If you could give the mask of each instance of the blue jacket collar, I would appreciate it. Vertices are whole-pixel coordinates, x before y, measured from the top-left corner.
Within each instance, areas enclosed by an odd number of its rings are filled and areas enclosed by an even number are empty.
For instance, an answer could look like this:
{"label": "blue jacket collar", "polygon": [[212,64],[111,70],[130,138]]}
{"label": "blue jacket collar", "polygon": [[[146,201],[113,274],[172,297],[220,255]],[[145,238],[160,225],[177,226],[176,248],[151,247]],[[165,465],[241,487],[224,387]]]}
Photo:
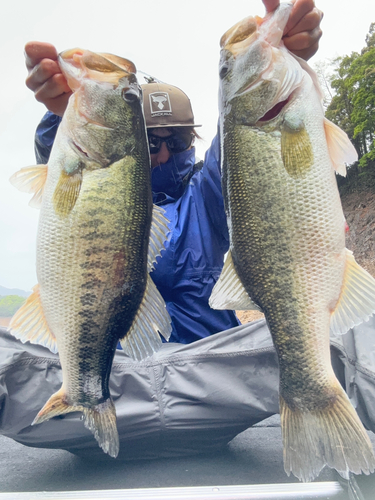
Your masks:
{"label": "blue jacket collar", "polygon": [[172,155],[168,161],[164,164],[153,168],[151,176],[152,182],[153,202],[159,204],[164,202],[176,200],[182,196],[186,185],[186,178],[193,170],[195,162],[195,148],[191,148],[191,149],[178,154]]}

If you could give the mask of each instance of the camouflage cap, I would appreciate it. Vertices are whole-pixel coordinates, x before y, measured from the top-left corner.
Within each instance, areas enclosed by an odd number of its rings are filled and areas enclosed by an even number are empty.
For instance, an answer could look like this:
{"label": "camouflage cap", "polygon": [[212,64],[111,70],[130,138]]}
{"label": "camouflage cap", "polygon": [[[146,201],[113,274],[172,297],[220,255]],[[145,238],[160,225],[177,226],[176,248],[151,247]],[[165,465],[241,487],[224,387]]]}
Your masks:
{"label": "camouflage cap", "polygon": [[202,126],[194,123],[194,117],[190,100],[186,94],[180,89],[174,86],[168,84],[157,82],[153,82],[142,85],[143,95],[144,112],[147,128],[176,127],[198,127]]}

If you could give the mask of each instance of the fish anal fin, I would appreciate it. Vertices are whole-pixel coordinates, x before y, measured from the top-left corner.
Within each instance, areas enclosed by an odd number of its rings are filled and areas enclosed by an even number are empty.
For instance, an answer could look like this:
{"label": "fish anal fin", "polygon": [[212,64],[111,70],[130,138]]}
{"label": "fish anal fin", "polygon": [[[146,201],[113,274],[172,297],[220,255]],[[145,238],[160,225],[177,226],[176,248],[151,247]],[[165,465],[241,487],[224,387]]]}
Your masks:
{"label": "fish anal fin", "polygon": [[355,326],[368,319],[371,315],[375,313],[375,279],[355,261],[352,252],[346,249],[346,265],[344,279],[339,299],[334,311],[332,312],[330,328],[333,334],[343,334]]}
{"label": "fish anal fin", "polygon": [[150,235],[148,254],[148,272],[151,272],[154,268],[153,264],[156,262],[157,257],[161,255],[161,251],[165,248],[164,244],[170,231],[168,225],[169,221],[164,215],[164,210],[156,205],[154,205],[153,208],[152,221]]}
{"label": "fish anal fin", "polygon": [[346,164],[350,165],[351,164],[358,160],[358,155],[353,145],[345,132],[332,122],[325,118],[324,119],[324,126],[327,142],[329,152],[333,166],[337,173],[343,176],[346,176]]}
{"label": "fish anal fin", "polygon": [[40,288],[37,284],[33,289],[32,294],[27,298],[25,302],[14,315],[11,320],[9,326],[9,332],[16,338],[24,343],[28,341],[34,344],[38,344],[48,348],[51,352],[56,353],[58,352],[56,338],[52,331],[50,330],[45,317],[40,297]]}
{"label": "fish anal fin", "polygon": [[283,127],[281,134],[281,153],[285,169],[291,177],[296,178],[302,177],[309,171],[313,164],[314,158],[311,142],[308,134],[304,126],[297,130],[293,130],[288,127]]}
{"label": "fish anal fin", "polygon": [[48,420],[56,416],[64,414],[75,411],[80,411],[80,408],[73,407],[69,405],[66,401],[66,395],[62,386],[57,392],[52,395],[43,407],[38,413],[31,425],[39,424]]}
{"label": "fish anal fin", "polygon": [[73,209],[78,198],[80,192],[82,181],[82,171],[80,169],[72,173],[66,173],[65,170],[62,170],[53,195],[53,203],[55,211],[59,216],[64,217],[68,215]]}
{"label": "fish anal fin", "polygon": [[159,350],[162,344],[160,333],[168,341],[171,331],[171,320],[166,308],[164,300],[157,289],[150,276],[148,276],[147,285],[142,302],[138,310],[132,325],[125,337],[120,340],[121,345],[124,351],[134,359],[139,360],[151,355]]}
{"label": "fish anal fin", "polygon": [[33,196],[29,203],[30,206],[34,208],[40,208],[42,201],[43,193],[47,177],[48,170],[48,166],[43,164],[39,165],[24,167],[10,177],[10,183],[22,192],[32,193]]}
{"label": "fish anal fin", "polygon": [[80,405],[69,405],[66,394],[62,386],[60,390],[53,394],[44,406],[39,412],[32,423],[34,425],[44,422],[54,417],[72,412],[79,411],[83,413],[83,419],[85,427],[89,429],[93,434],[99,445],[104,452],[115,458],[118,454],[119,450],[119,439],[116,422],[116,413],[114,403],[110,398],[99,404],[89,407],[84,407]]}
{"label": "fish anal fin", "polygon": [[280,395],[280,412],[284,453],[284,468],[287,475],[293,474],[302,481],[311,481],[317,477],[325,465],[342,473],[348,472],[369,474],[375,470],[375,459],[371,442],[356,412],[342,388],[337,386],[337,397],[328,403],[324,408],[311,411],[290,408]]}
{"label": "fish anal fin", "polygon": [[242,284],[234,266],[231,252],[229,250],[220,276],[212,291],[209,301],[210,307],[214,309],[247,310],[261,310],[251,299]]}

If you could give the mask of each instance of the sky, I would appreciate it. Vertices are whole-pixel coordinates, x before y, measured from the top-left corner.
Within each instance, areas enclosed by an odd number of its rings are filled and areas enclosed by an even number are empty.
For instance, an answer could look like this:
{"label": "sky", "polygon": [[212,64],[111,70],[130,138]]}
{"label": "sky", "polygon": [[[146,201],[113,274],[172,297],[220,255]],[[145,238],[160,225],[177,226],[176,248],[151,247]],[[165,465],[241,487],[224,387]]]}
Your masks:
{"label": "sky", "polygon": [[[34,134],[36,126],[46,110],[42,104],[37,102],[24,84],[27,74],[24,62],[24,44],[32,40],[51,42],[60,51],[78,46],[93,51],[114,53],[132,60],[139,71],[152,75],[160,80],[182,88],[191,99],[195,116],[195,122],[204,125],[198,130],[204,140],[197,146],[198,156],[202,158],[216,132],[217,116],[219,41],[223,33],[235,23],[250,15],[265,15],[261,0],[235,0],[229,2],[206,0],[190,0],[186,2],[144,0],[140,3],[111,0],[96,2],[89,0],[21,0],[17,2],[6,2],[2,7],[0,38],[0,50],[3,67],[0,85],[0,286],[30,290],[37,282],[35,263],[36,237],[39,211],[28,206],[30,195],[20,192],[9,183],[9,177],[22,167],[34,164]],[[359,51],[365,44],[365,38],[371,22],[375,22],[375,2],[371,0],[316,0],[317,6],[325,13],[322,23],[323,35],[318,54],[311,59],[311,64]],[[138,81],[144,83],[141,73]]]}

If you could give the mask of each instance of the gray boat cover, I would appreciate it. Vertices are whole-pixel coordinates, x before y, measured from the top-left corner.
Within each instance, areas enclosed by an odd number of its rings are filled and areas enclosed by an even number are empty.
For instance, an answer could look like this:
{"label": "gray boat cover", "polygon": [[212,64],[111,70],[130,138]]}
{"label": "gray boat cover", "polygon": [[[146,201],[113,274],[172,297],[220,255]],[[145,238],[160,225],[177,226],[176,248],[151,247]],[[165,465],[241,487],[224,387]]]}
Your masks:
{"label": "gray boat cover", "polygon": [[[132,360],[121,351],[116,352],[110,379],[110,391],[116,406],[118,428],[120,439],[120,459],[158,458],[210,452],[225,445],[239,433],[258,422],[278,412],[278,367],[276,355],[269,331],[264,320],[259,320],[212,336],[188,345],[164,344],[159,352],[140,362]],[[29,425],[51,395],[61,387],[62,374],[58,356],[43,347],[29,343],[23,344],[8,334],[5,329],[0,329],[0,433],[28,446],[65,449],[80,455],[108,458],[99,447],[91,432],[84,427],[80,413],[71,413],[34,426]],[[334,337],[331,342],[332,363],[337,376],[345,388],[363,423],[370,430],[375,431],[375,319],[371,318],[341,337]]]}

